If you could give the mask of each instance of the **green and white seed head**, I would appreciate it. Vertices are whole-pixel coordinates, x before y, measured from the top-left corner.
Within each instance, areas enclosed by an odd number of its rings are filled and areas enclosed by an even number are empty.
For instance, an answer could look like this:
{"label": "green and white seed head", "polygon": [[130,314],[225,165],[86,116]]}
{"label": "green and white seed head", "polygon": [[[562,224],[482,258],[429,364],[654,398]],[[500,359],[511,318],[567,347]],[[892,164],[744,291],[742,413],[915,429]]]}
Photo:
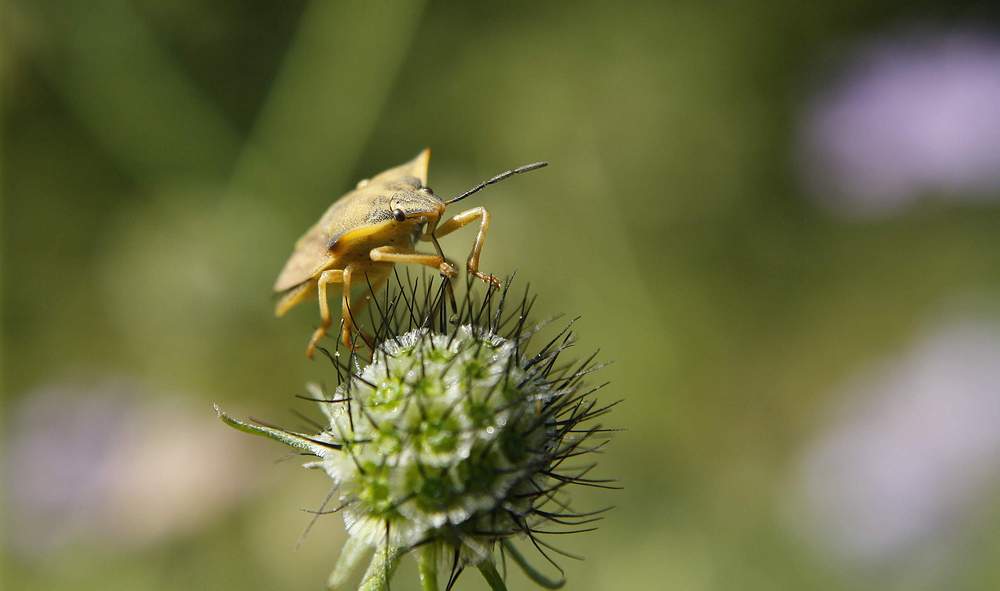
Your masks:
{"label": "green and white seed head", "polygon": [[444,286],[434,298],[429,290],[422,306],[409,300],[401,307],[406,290],[385,301],[375,328],[377,345],[363,368],[355,353],[332,355],[340,385],[331,393],[312,383],[307,388],[326,416],[322,432],[310,435],[234,419],[219,411],[224,421],[241,430],[271,437],[317,456],[305,466],[323,470],[332,480],[350,540],[329,583],[338,588],[365,554],[361,548],[376,549],[362,588],[382,588],[402,554],[418,549],[423,589],[436,589],[438,562],[450,567],[449,588],[465,566],[477,565],[495,590],[504,587],[495,565],[498,546],[542,586],[559,587],[563,581],[548,579],[530,567],[510,540],[524,536],[549,559],[538,540],[540,523],[577,526],[597,519],[571,510],[564,491],[569,484],[609,487],[606,481],[583,478],[592,466],[568,462],[593,450],[605,430],[584,424],[610,408],[598,407],[582,377],[596,369],[591,358],[582,364],[558,364],[559,355],[572,344],[572,333],[567,330],[540,350],[528,356],[527,346],[534,329],[525,319],[530,300],[524,298],[513,312],[505,311],[506,293],[490,288],[479,302],[468,293],[460,310],[448,318],[442,313]]}
{"label": "green and white seed head", "polygon": [[[452,336],[417,328],[396,339],[383,342],[348,394],[345,383],[334,394],[345,402],[321,403],[330,423],[329,431],[344,447],[341,453],[332,454],[316,463],[338,484],[342,501],[351,502],[343,509],[348,532],[375,547],[387,543],[392,546],[411,546],[450,529],[466,530],[459,539],[474,540],[476,527],[514,529],[504,507],[539,486],[533,478],[545,463],[552,429],[540,415],[544,402],[552,396],[545,384],[533,379],[512,358],[516,349],[510,341],[464,324]],[[484,545],[475,543],[462,548],[475,554],[464,558],[476,563],[483,558]],[[515,488],[520,488],[519,497],[511,494]],[[311,392],[323,396],[314,385]]]}

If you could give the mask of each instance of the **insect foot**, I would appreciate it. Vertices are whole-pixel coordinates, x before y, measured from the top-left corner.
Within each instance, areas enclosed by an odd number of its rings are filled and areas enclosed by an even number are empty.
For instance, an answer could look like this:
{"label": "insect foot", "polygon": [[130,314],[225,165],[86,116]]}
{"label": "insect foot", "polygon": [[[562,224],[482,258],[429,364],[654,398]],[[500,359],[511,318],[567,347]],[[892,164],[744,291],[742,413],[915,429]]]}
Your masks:
{"label": "insect foot", "polygon": [[457,269],[454,265],[446,261],[444,261],[439,265],[439,269],[442,276],[452,279],[456,278],[458,274]]}
{"label": "insect foot", "polygon": [[[563,353],[575,343],[571,324],[533,348],[532,337],[547,329],[526,320],[535,298],[527,296],[509,303],[506,290],[485,287],[485,295],[475,296],[478,283],[468,285],[455,318],[442,313],[448,280],[435,280],[437,288],[401,285],[394,297],[386,290],[375,332],[375,355],[365,367],[351,351],[349,358],[330,354],[339,384],[331,393],[314,384],[306,388],[324,415],[317,432],[305,433],[233,418],[215,407],[222,421],[238,430],[264,436],[315,457],[305,466],[322,470],[333,482],[333,490],[314,515],[342,512],[348,538],[327,585],[332,589],[347,589],[358,569],[368,562],[359,589],[384,590],[404,554],[416,557],[423,590],[438,589],[440,567],[445,589],[451,589],[464,569],[475,566],[494,591],[505,590],[506,559],[512,560],[539,586],[555,590],[564,584],[563,570],[551,558],[552,545],[542,536],[589,531],[607,509],[580,511],[572,508],[568,492],[575,487],[616,488],[612,481],[592,477],[593,464],[585,460],[606,444],[611,432],[596,422],[617,403],[599,404],[587,377],[602,367],[592,354],[580,363],[566,363]],[[547,576],[530,564],[520,546],[537,551],[557,577]]]}
{"label": "insect foot", "polygon": [[468,272],[476,277],[485,283],[493,288],[500,288],[502,285],[501,281],[492,274],[488,275],[478,271],[469,266],[467,268]]}

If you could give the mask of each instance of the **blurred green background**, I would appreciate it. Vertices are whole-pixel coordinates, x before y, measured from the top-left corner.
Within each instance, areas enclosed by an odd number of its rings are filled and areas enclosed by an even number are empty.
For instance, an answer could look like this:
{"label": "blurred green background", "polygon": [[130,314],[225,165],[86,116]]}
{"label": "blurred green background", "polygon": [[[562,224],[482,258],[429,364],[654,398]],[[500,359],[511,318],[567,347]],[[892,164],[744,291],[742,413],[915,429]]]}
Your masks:
{"label": "blurred green background", "polygon": [[[297,550],[295,542],[328,488],[323,476],[303,471],[276,446],[234,433],[217,422],[210,404],[290,425],[305,381],[335,379],[327,363],[306,361],[301,352],[318,316],[312,303],[277,321],[269,288],[299,234],[356,181],[433,147],[430,183],[439,195],[453,194],[510,167],[544,158],[551,167],[501,184],[471,199],[495,215],[481,267],[502,276],[514,270],[540,294],[538,314],[580,314],[581,355],[598,346],[607,360],[605,400],[627,398],[606,422],[624,428],[601,461],[601,474],[620,478],[624,491],[576,491],[580,509],[616,504],[598,532],[562,537],[560,546],[588,559],[562,561],[572,589],[988,589],[1000,587],[1000,329],[1000,188],[999,83],[984,85],[974,66],[1000,69],[994,13],[987,3],[889,2],[385,3],[20,0],[3,2],[2,289],[4,452],[4,587],[11,589],[320,589],[344,538],[340,517],[323,518]],[[461,261],[475,234],[469,228],[444,240],[445,250]],[[903,130],[902,147],[925,142],[930,156],[875,141]],[[415,569],[408,561],[393,588],[416,589]],[[941,101],[933,93],[953,88],[981,102]],[[949,108],[941,124],[913,140],[921,125]],[[882,173],[906,177],[889,188],[870,180]],[[458,588],[486,588],[467,573]],[[530,589],[525,578],[512,574],[511,588]]]}

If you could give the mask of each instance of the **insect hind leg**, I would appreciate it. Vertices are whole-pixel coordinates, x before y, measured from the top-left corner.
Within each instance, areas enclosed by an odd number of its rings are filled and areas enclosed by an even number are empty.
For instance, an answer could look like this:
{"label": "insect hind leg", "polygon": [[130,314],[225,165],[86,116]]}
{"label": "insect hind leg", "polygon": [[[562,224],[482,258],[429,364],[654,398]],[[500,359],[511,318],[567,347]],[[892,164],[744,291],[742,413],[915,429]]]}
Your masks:
{"label": "insect hind leg", "polygon": [[348,297],[350,293],[349,281],[358,270],[350,265],[349,280],[344,282],[343,309],[342,313],[343,321],[341,331],[341,341],[348,350],[352,349],[353,341],[351,337],[351,329],[356,330],[369,349],[374,350],[374,340],[358,327],[356,320],[388,280],[388,273],[377,275],[364,274],[365,278],[366,290],[352,301]]}

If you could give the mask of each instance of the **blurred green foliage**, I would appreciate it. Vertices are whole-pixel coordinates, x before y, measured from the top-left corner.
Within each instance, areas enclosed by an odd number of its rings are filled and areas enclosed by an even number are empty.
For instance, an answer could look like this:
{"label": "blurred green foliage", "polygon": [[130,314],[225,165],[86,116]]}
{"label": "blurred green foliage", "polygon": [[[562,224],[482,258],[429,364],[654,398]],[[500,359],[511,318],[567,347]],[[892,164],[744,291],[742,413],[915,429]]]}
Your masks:
{"label": "blurred green foliage", "polygon": [[[608,421],[626,428],[602,460],[602,473],[622,479],[622,493],[578,494],[581,505],[617,504],[598,532],[558,540],[587,561],[563,560],[573,589],[911,589],[906,579],[839,569],[786,531],[780,520],[790,462],[819,421],[830,390],[867,361],[899,349],[927,319],[965,292],[998,294],[1000,210],[927,204],[887,221],[844,222],[802,197],[794,169],[793,130],[802,100],[846,42],[901,24],[992,18],[986,7],[924,2],[722,3],[278,3],[31,0],[4,2],[2,201],[4,407],[45,383],[90,383],[104,376],[129,376],[154,393],[179,393],[208,416],[214,400],[241,414],[285,417],[305,381],[334,379],[326,365],[301,355],[317,313],[307,304],[280,321],[272,317],[271,283],[299,234],[352,183],[432,146],[431,184],[439,194],[452,194],[510,166],[545,158],[550,168],[493,188],[474,199],[495,214],[481,268],[502,275],[515,271],[540,294],[539,314],[581,314],[581,350],[599,347],[614,363],[602,376],[614,383],[607,398],[627,398]],[[264,490],[195,530],[132,552],[105,548],[101,540],[72,545],[44,558],[6,555],[6,588],[43,589],[319,588],[342,542],[340,519],[323,520],[297,553],[293,542],[308,518],[296,510],[322,500],[324,480],[271,462],[280,452],[260,444],[253,478],[269,483]],[[984,589],[997,584],[996,528],[985,528],[948,589]],[[444,240],[444,249],[460,260],[472,238],[471,229]],[[467,576],[460,588],[483,588]]]}

